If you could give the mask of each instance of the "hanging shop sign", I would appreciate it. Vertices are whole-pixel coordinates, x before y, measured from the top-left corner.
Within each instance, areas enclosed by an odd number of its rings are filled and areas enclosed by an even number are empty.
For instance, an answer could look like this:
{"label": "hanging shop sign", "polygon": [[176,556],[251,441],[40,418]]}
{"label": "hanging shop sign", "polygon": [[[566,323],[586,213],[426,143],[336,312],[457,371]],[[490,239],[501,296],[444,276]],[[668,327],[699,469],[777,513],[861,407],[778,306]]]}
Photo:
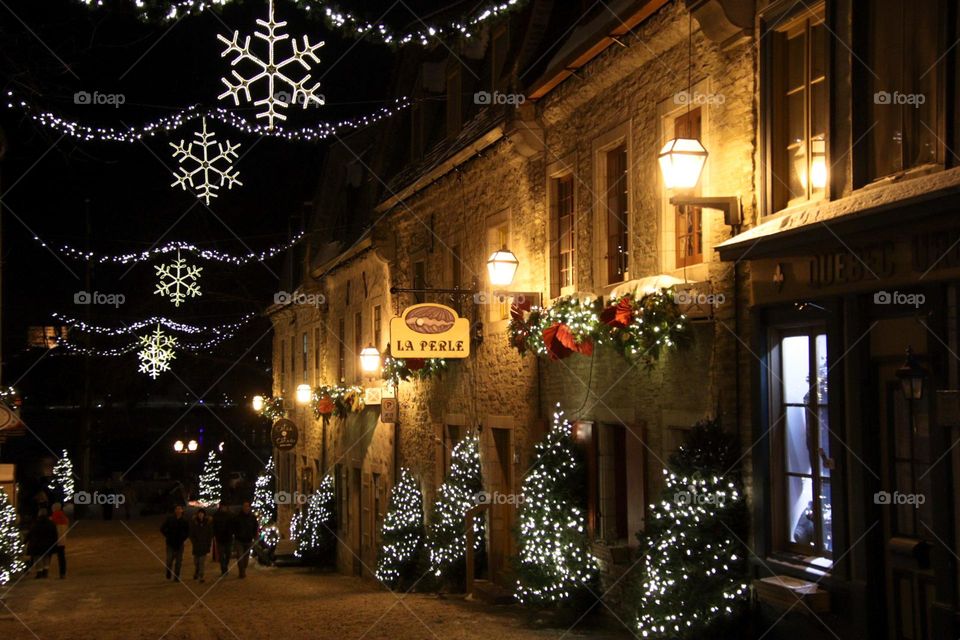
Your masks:
{"label": "hanging shop sign", "polygon": [[408,307],[400,317],[393,318],[390,323],[391,355],[395,358],[467,358],[470,354],[470,325],[468,320],[459,316],[453,309],[444,305],[432,303],[424,303]]}
{"label": "hanging shop sign", "polygon": [[381,413],[380,420],[384,423],[396,423],[399,419],[399,406],[396,398],[389,398],[383,397],[381,404]]}
{"label": "hanging shop sign", "polygon": [[282,418],[274,422],[271,431],[271,439],[274,447],[282,451],[291,449],[298,443],[298,429],[296,425],[288,419]]}
{"label": "hanging shop sign", "polygon": [[5,405],[0,402],[0,430],[7,429],[11,429],[19,425],[20,421],[16,413]]}

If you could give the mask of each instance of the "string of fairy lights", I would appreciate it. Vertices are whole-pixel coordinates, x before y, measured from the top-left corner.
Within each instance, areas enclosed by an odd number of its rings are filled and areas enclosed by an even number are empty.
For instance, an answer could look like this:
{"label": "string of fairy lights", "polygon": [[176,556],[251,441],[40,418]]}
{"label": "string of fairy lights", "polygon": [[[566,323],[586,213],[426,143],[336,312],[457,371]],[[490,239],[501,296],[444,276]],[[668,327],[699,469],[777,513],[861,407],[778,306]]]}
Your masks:
{"label": "string of fairy lights", "polygon": [[118,336],[135,334],[147,327],[151,327],[159,324],[173,331],[190,335],[196,335],[207,333],[218,335],[235,332],[246,325],[258,315],[252,312],[244,315],[238,320],[234,322],[214,325],[196,325],[183,323],[161,316],[155,316],[120,327],[107,327],[88,323],[64,314],[54,313],[53,318],[81,332],[107,336]]}
{"label": "string of fairy lights", "polygon": [[242,266],[252,263],[266,261],[296,246],[305,234],[301,231],[287,242],[258,252],[252,251],[242,255],[201,248],[194,244],[182,241],[173,241],[161,246],[137,252],[114,254],[107,254],[78,249],[67,244],[52,245],[35,236],[34,238],[41,246],[52,250],[63,256],[76,260],[101,264],[128,265],[147,262],[171,253],[182,252],[189,252],[204,260],[236,266]]}
{"label": "string of fairy lights", "polygon": [[38,107],[12,89],[6,91],[7,109],[18,110],[39,125],[77,140],[86,141],[132,143],[170,133],[202,118],[213,120],[246,134],[253,136],[273,137],[293,142],[319,142],[351,130],[363,128],[398,114],[413,104],[414,100],[407,97],[401,97],[370,113],[359,116],[297,128],[278,125],[271,126],[252,122],[225,108],[203,108],[197,105],[191,105],[175,112],[138,125],[119,127],[86,124]]}
{"label": "string of fairy lights", "polygon": [[[527,0],[503,0],[478,7],[469,14],[449,19],[444,22],[429,24],[416,15],[417,28],[407,31],[397,31],[386,23],[369,21],[333,3],[322,0],[289,0],[308,16],[316,16],[323,20],[328,28],[337,30],[346,37],[361,38],[392,47],[401,47],[410,45],[429,46],[440,40],[456,37],[470,39],[490,20],[525,6]],[[141,20],[147,22],[169,23],[189,15],[199,15],[212,8],[222,8],[236,3],[236,0],[126,0],[124,8],[132,12]],[[105,0],[77,0],[90,8],[102,8]]]}

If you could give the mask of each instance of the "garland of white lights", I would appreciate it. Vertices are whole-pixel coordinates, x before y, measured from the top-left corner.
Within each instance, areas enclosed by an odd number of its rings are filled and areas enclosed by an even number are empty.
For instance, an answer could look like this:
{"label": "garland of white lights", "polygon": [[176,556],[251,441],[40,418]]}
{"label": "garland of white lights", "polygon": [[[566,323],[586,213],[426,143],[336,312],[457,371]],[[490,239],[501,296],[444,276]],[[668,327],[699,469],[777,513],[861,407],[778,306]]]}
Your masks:
{"label": "garland of white lights", "polygon": [[[418,19],[421,28],[407,32],[396,32],[386,24],[369,22],[324,0],[290,0],[309,15],[319,15],[331,29],[337,29],[348,37],[373,39],[387,46],[396,47],[414,44],[425,46],[435,43],[435,39],[456,36],[467,38],[473,37],[483,23],[526,5],[526,0],[502,0],[479,8],[470,15],[457,18],[443,24],[429,25]],[[221,7],[231,4],[236,0],[171,0],[167,2],[148,2],[144,0],[129,0],[130,8],[142,21],[170,22],[191,14],[199,14],[212,7]],[[102,7],[105,0],[77,0],[90,7]]]}
{"label": "garland of white lights", "polygon": [[7,95],[7,108],[18,109],[40,125],[78,140],[131,143],[180,129],[195,120],[205,118],[217,121],[249,135],[273,137],[290,141],[311,142],[321,141],[345,131],[365,127],[397,114],[411,105],[413,100],[407,97],[396,98],[391,104],[366,115],[298,128],[286,128],[280,125],[271,128],[265,124],[252,123],[225,108],[205,109],[193,105],[141,125],[116,127],[86,124],[59,116],[52,112],[39,109],[9,89]]}
{"label": "garland of white lights", "polygon": [[82,332],[111,336],[117,336],[136,333],[146,327],[160,324],[173,331],[194,335],[209,332],[219,335],[233,332],[245,326],[257,316],[253,311],[241,317],[241,319],[235,322],[216,325],[194,325],[177,322],[168,318],[160,316],[155,316],[121,327],[107,327],[85,323],[81,320],[63,314],[53,313],[52,318]]}
{"label": "garland of white lights", "polygon": [[158,257],[172,253],[187,252],[192,253],[203,260],[220,262],[237,266],[241,266],[255,262],[262,262],[288,250],[293,247],[302,239],[304,234],[300,232],[287,242],[259,252],[250,252],[245,255],[237,255],[209,249],[203,249],[191,243],[177,241],[136,253],[118,254],[98,254],[92,251],[84,251],[68,245],[51,246],[35,235],[34,238],[42,247],[50,249],[63,256],[78,260],[87,261],[103,264],[108,263],[126,265],[151,261]]}
{"label": "garland of white lights", "polygon": [[[60,338],[57,344],[68,355],[82,355],[96,357],[121,357],[139,349],[143,346],[138,341],[134,342],[121,347],[100,349],[96,348],[79,346],[68,339]],[[195,353],[205,353],[224,342],[234,337],[235,333],[227,333],[202,342],[194,343],[178,343],[178,349]]]}

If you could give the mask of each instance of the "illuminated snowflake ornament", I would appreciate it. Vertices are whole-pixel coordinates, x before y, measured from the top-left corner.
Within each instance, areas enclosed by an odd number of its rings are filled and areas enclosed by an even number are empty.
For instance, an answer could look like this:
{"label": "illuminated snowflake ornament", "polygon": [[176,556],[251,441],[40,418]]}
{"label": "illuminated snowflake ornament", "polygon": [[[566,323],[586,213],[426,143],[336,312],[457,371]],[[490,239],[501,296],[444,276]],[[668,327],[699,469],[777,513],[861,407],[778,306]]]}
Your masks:
{"label": "illuminated snowflake ornament", "polygon": [[172,263],[154,266],[160,279],[154,294],[169,297],[177,308],[187,297],[198,297],[202,294],[198,283],[202,267],[188,265],[185,259],[181,258],[179,250],[176,258]]}
{"label": "illuminated snowflake ornament", "polygon": [[[268,21],[257,19],[257,24],[266,29],[266,33],[255,31],[254,36],[267,42],[267,60],[254,54],[250,48],[251,36],[246,36],[241,46],[239,31],[235,31],[232,40],[218,34],[217,38],[227,46],[221,56],[235,55],[230,66],[235,66],[246,59],[260,69],[249,77],[244,77],[236,69],[232,69],[233,79],[221,78],[228,89],[217,98],[222,99],[231,96],[238,107],[240,103],[241,92],[246,102],[252,102],[256,106],[266,106],[266,109],[256,114],[256,118],[267,118],[269,130],[274,128],[276,120],[286,120],[286,116],[277,109],[287,109],[290,103],[299,104],[305,109],[312,103],[318,106],[325,104],[323,96],[317,93],[319,81],[308,87],[310,78],[308,61],[321,62],[314,52],[325,43],[310,44],[308,36],[304,35],[302,45],[295,39],[291,41],[292,55],[281,61],[276,61],[276,44],[289,38],[289,34],[278,33],[288,23],[275,21],[273,0],[269,0]],[[253,101],[250,92],[250,86],[265,78],[267,82],[267,94],[265,98]],[[296,61],[308,72],[299,80],[295,80],[283,70]],[[277,92],[278,84],[291,90],[290,95],[283,91]]]}
{"label": "illuminated snowflake ornament", "polygon": [[177,339],[164,333],[158,323],[156,330],[151,334],[139,337],[141,349],[137,354],[140,360],[139,371],[146,374],[155,379],[162,372],[169,370],[171,361],[175,359],[176,355],[174,348],[177,344]]}
{"label": "illuminated snowflake ornament", "polygon": [[206,118],[202,118],[202,131],[193,133],[197,140],[187,143],[182,138],[179,144],[169,143],[174,150],[173,157],[178,160],[180,167],[173,173],[176,178],[171,187],[181,186],[185,190],[194,189],[198,198],[203,199],[208,206],[211,198],[217,197],[217,191],[224,186],[229,189],[234,185],[242,186],[237,170],[233,168],[233,161],[239,157],[237,151],[239,144],[231,144],[229,140],[223,143],[217,142],[214,137],[215,133],[207,131]]}

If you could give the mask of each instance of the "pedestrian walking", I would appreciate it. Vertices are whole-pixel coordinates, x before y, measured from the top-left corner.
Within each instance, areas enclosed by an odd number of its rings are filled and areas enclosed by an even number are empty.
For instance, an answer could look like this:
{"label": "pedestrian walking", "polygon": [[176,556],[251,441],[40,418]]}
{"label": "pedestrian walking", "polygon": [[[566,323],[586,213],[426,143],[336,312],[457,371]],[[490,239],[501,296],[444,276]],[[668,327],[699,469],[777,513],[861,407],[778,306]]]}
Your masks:
{"label": "pedestrian walking", "polygon": [[245,578],[249,557],[253,543],[257,536],[259,525],[256,517],[252,512],[250,501],[244,501],[241,513],[237,515],[234,521],[233,532],[238,554],[239,578]]}
{"label": "pedestrian walking", "polygon": [[213,535],[212,523],[207,519],[205,509],[199,509],[190,523],[189,537],[192,545],[192,551],[194,563],[194,574],[193,579],[203,583],[204,581],[204,572],[206,556],[210,551]]}
{"label": "pedestrian walking", "polygon": [[46,510],[41,509],[26,538],[28,552],[31,557],[31,565],[37,569],[36,578],[48,578],[49,559],[57,543],[57,528],[48,516]]}
{"label": "pedestrian walking", "polygon": [[183,514],[185,509],[177,504],[172,515],[168,516],[161,528],[166,544],[166,578],[179,581],[182,564],[184,542],[189,538],[189,525]]}
{"label": "pedestrian walking", "polygon": [[69,527],[69,518],[63,510],[61,503],[54,503],[52,506],[53,511],[51,515],[51,520],[56,528],[57,538],[55,550],[58,560],[59,579],[64,579],[66,575],[66,561],[65,546],[67,534]]}
{"label": "pedestrian walking", "polygon": [[233,533],[233,527],[232,516],[223,503],[219,503],[217,511],[212,519],[213,531],[217,558],[220,564],[221,576],[225,576],[228,572],[228,566],[232,547]]}

